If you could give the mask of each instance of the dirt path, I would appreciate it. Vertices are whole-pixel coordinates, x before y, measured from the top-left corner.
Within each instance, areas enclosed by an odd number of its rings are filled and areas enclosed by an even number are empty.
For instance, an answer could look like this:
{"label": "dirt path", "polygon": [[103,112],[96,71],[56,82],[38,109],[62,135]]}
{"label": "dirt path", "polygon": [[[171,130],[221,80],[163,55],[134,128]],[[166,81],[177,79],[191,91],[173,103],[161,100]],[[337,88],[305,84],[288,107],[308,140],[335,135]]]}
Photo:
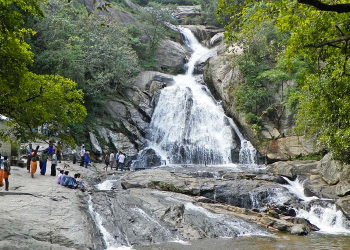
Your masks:
{"label": "dirt path", "polygon": [[[89,215],[86,200],[87,194],[77,190],[70,189],[60,185],[56,184],[56,177],[50,176],[50,171],[51,161],[48,161],[48,165],[46,175],[40,175],[40,171],[39,166],[34,178],[32,178],[25,168],[12,167],[11,174],[9,179],[10,187],[8,192],[4,191],[4,187],[0,187],[0,249],[74,249],[99,249],[100,247],[94,235],[97,231],[92,228],[93,224]],[[79,172],[82,176],[92,174],[92,170],[83,168],[76,164],[74,165],[70,163],[69,171],[71,176]],[[58,164],[57,168],[63,168],[63,162]]]}

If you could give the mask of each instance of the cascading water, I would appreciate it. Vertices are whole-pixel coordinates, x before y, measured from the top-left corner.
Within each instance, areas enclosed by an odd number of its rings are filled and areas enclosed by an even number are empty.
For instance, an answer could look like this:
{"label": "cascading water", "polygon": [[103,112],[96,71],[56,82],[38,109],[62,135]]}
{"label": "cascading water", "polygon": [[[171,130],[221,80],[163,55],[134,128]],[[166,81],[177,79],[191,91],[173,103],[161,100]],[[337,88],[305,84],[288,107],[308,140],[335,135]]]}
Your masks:
{"label": "cascading water", "polygon": [[289,184],[287,187],[291,193],[292,193],[305,203],[305,207],[303,208],[296,209],[297,218],[298,217],[304,218],[308,220],[313,224],[320,228],[320,232],[331,234],[350,234],[350,224],[341,211],[337,209],[335,205],[327,202],[322,202],[322,200],[317,197],[307,197],[304,192],[303,182],[301,182],[297,177],[296,180],[292,181],[287,178],[283,177]]}
{"label": "cascading water", "polygon": [[153,149],[171,164],[211,164],[215,165],[232,163],[232,151],[237,148],[233,131],[237,134],[241,142],[240,163],[247,164],[251,164],[255,162],[255,150],[248,141],[244,140],[242,135],[233,121],[226,116],[222,107],[215,101],[207,87],[197,82],[196,78],[193,73],[196,65],[199,60],[204,61],[211,56],[214,52],[202,46],[197,40],[189,29],[181,28],[180,30],[183,36],[186,46],[191,49],[193,53],[187,65],[188,69],[186,75],[178,75],[174,77],[175,85],[164,88],[161,92],[157,106],[153,114],[150,126],[149,147]]}

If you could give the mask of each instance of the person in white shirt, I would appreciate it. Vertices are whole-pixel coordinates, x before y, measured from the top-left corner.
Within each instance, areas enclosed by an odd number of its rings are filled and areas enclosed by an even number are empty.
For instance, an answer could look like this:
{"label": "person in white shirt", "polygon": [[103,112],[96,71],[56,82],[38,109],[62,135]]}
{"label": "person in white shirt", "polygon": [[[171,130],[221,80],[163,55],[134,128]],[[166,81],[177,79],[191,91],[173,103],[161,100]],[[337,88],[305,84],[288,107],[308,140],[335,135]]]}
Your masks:
{"label": "person in white shirt", "polygon": [[55,150],[52,157],[51,166],[51,176],[56,176],[56,172],[57,160],[57,156],[55,152]]}
{"label": "person in white shirt", "polygon": [[111,152],[109,160],[110,160],[110,164],[111,170],[113,169],[115,160],[114,159],[114,154],[115,153]]}
{"label": "person in white shirt", "polygon": [[85,147],[86,146],[82,145],[80,153],[81,160],[80,165],[81,166],[83,167],[84,165],[85,149]]}
{"label": "person in white shirt", "polygon": [[118,164],[120,167],[122,172],[124,169],[125,154],[122,152],[121,151],[118,159]]}

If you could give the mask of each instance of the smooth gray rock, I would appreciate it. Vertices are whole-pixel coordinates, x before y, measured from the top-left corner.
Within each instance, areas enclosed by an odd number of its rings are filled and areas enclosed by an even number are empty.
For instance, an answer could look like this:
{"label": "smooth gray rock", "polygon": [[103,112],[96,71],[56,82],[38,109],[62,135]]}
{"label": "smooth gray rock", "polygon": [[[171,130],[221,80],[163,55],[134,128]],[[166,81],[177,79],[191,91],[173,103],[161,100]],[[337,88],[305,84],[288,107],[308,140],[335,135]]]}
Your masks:
{"label": "smooth gray rock", "polygon": [[96,140],[96,136],[91,132],[89,132],[90,142],[91,142],[92,150],[95,154],[100,155],[102,154],[102,150],[97,139]]}
{"label": "smooth gray rock", "polygon": [[281,161],[272,164],[268,166],[268,170],[273,173],[277,175],[281,175],[293,180],[294,179],[298,176],[301,175],[307,175],[311,173],[311,171],[317,169],[318,165],[318,161]]}
{"label": "smooth gray rock", "polygon": [[350,220],[350,197],[348,196],[340,198],[339,198],[336,203],[336,204],[342,211],[349,220]]}
{"label": "smooth gray rock", "polygon": [[184,73],[184,69],[183,67],[187,60],[187,55],[188,53],[184,47],[180,44],[170,40],[162,40],[160,43],[155,55],[158,60],[158,64],[160,69],[164,71],[170,72],[176,74],[180,73]]}
{"label": "smooth gray rock", "polygon": [[332,159],[332,154],[329,153],[321,160],[318,167],[322,177],[324,181],[326,181],[329,185],[333,185],[337,184],[340,180],[342,173],[343,169],[343,165],[339,162]]}
{"label": "smooth gray rock", "polygon": [[307,235],[309,233],[308,229],[305,225],[299,224],[295,225],[293,225],[290,230],[290,233],[293,235]]}

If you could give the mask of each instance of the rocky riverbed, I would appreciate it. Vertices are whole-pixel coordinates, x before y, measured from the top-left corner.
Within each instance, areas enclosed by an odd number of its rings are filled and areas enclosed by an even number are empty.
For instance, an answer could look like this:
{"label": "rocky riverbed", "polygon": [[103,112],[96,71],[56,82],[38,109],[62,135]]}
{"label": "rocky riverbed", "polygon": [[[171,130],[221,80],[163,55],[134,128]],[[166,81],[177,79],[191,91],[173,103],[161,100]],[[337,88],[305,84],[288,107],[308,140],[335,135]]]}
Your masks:
{"label": "rocky riverbed", "polygon": [[[325,241],[332,241],[347,247],[350,229],[346,215],[347,207],[342,205],[347,196],[339,198],[336,192],[342,182],[332,185],[324,181],[325,175],[322,171],[325,165],[331,163],[327,157],[320,162],[310,161],[283,162],[268,166],[241,166],[237,165],[217,167],[193,166],[169,166],[134,172],[124,172],[112,170],[104,171],[102,164],[96,164],[88,169],[70,163],[69,172],[73,174],[78,172],[82,173],[87,188],[86,192],[66,188],[55,184],[56,178],[37,174],[33,180],[24,168],[13,167],[10,179],[10,192],[0,191],[1,202],[0,215],[2,224],[0,231],[2,238],[0,249],[115,249],[128,247],[138,249],[210,249],[204,247],[210,245],[218,249],[227,249],[227,245],[236,242],[241,250],[251,241],[266,245],[265,249],[274,248],[286,241],[301,243],[292,235],[309,235],[304,241],[311,246],[316,243],[315,237]],[[304,199],[291,191],[292,185],[297,183],[282,177],[297,178],[304,180]],[[321,208],[330,209],[337,205],[331,224],[324,220]],[[314,223],[311,216],[306,218],[301,211],[306,211],[314,216],[319,213],[321,224]],[[303,200],[308,196],[319,196],[307,201]],[[311,209],[317,207],[318,213]],[[245,240],[247,235],[251,240]]]}

